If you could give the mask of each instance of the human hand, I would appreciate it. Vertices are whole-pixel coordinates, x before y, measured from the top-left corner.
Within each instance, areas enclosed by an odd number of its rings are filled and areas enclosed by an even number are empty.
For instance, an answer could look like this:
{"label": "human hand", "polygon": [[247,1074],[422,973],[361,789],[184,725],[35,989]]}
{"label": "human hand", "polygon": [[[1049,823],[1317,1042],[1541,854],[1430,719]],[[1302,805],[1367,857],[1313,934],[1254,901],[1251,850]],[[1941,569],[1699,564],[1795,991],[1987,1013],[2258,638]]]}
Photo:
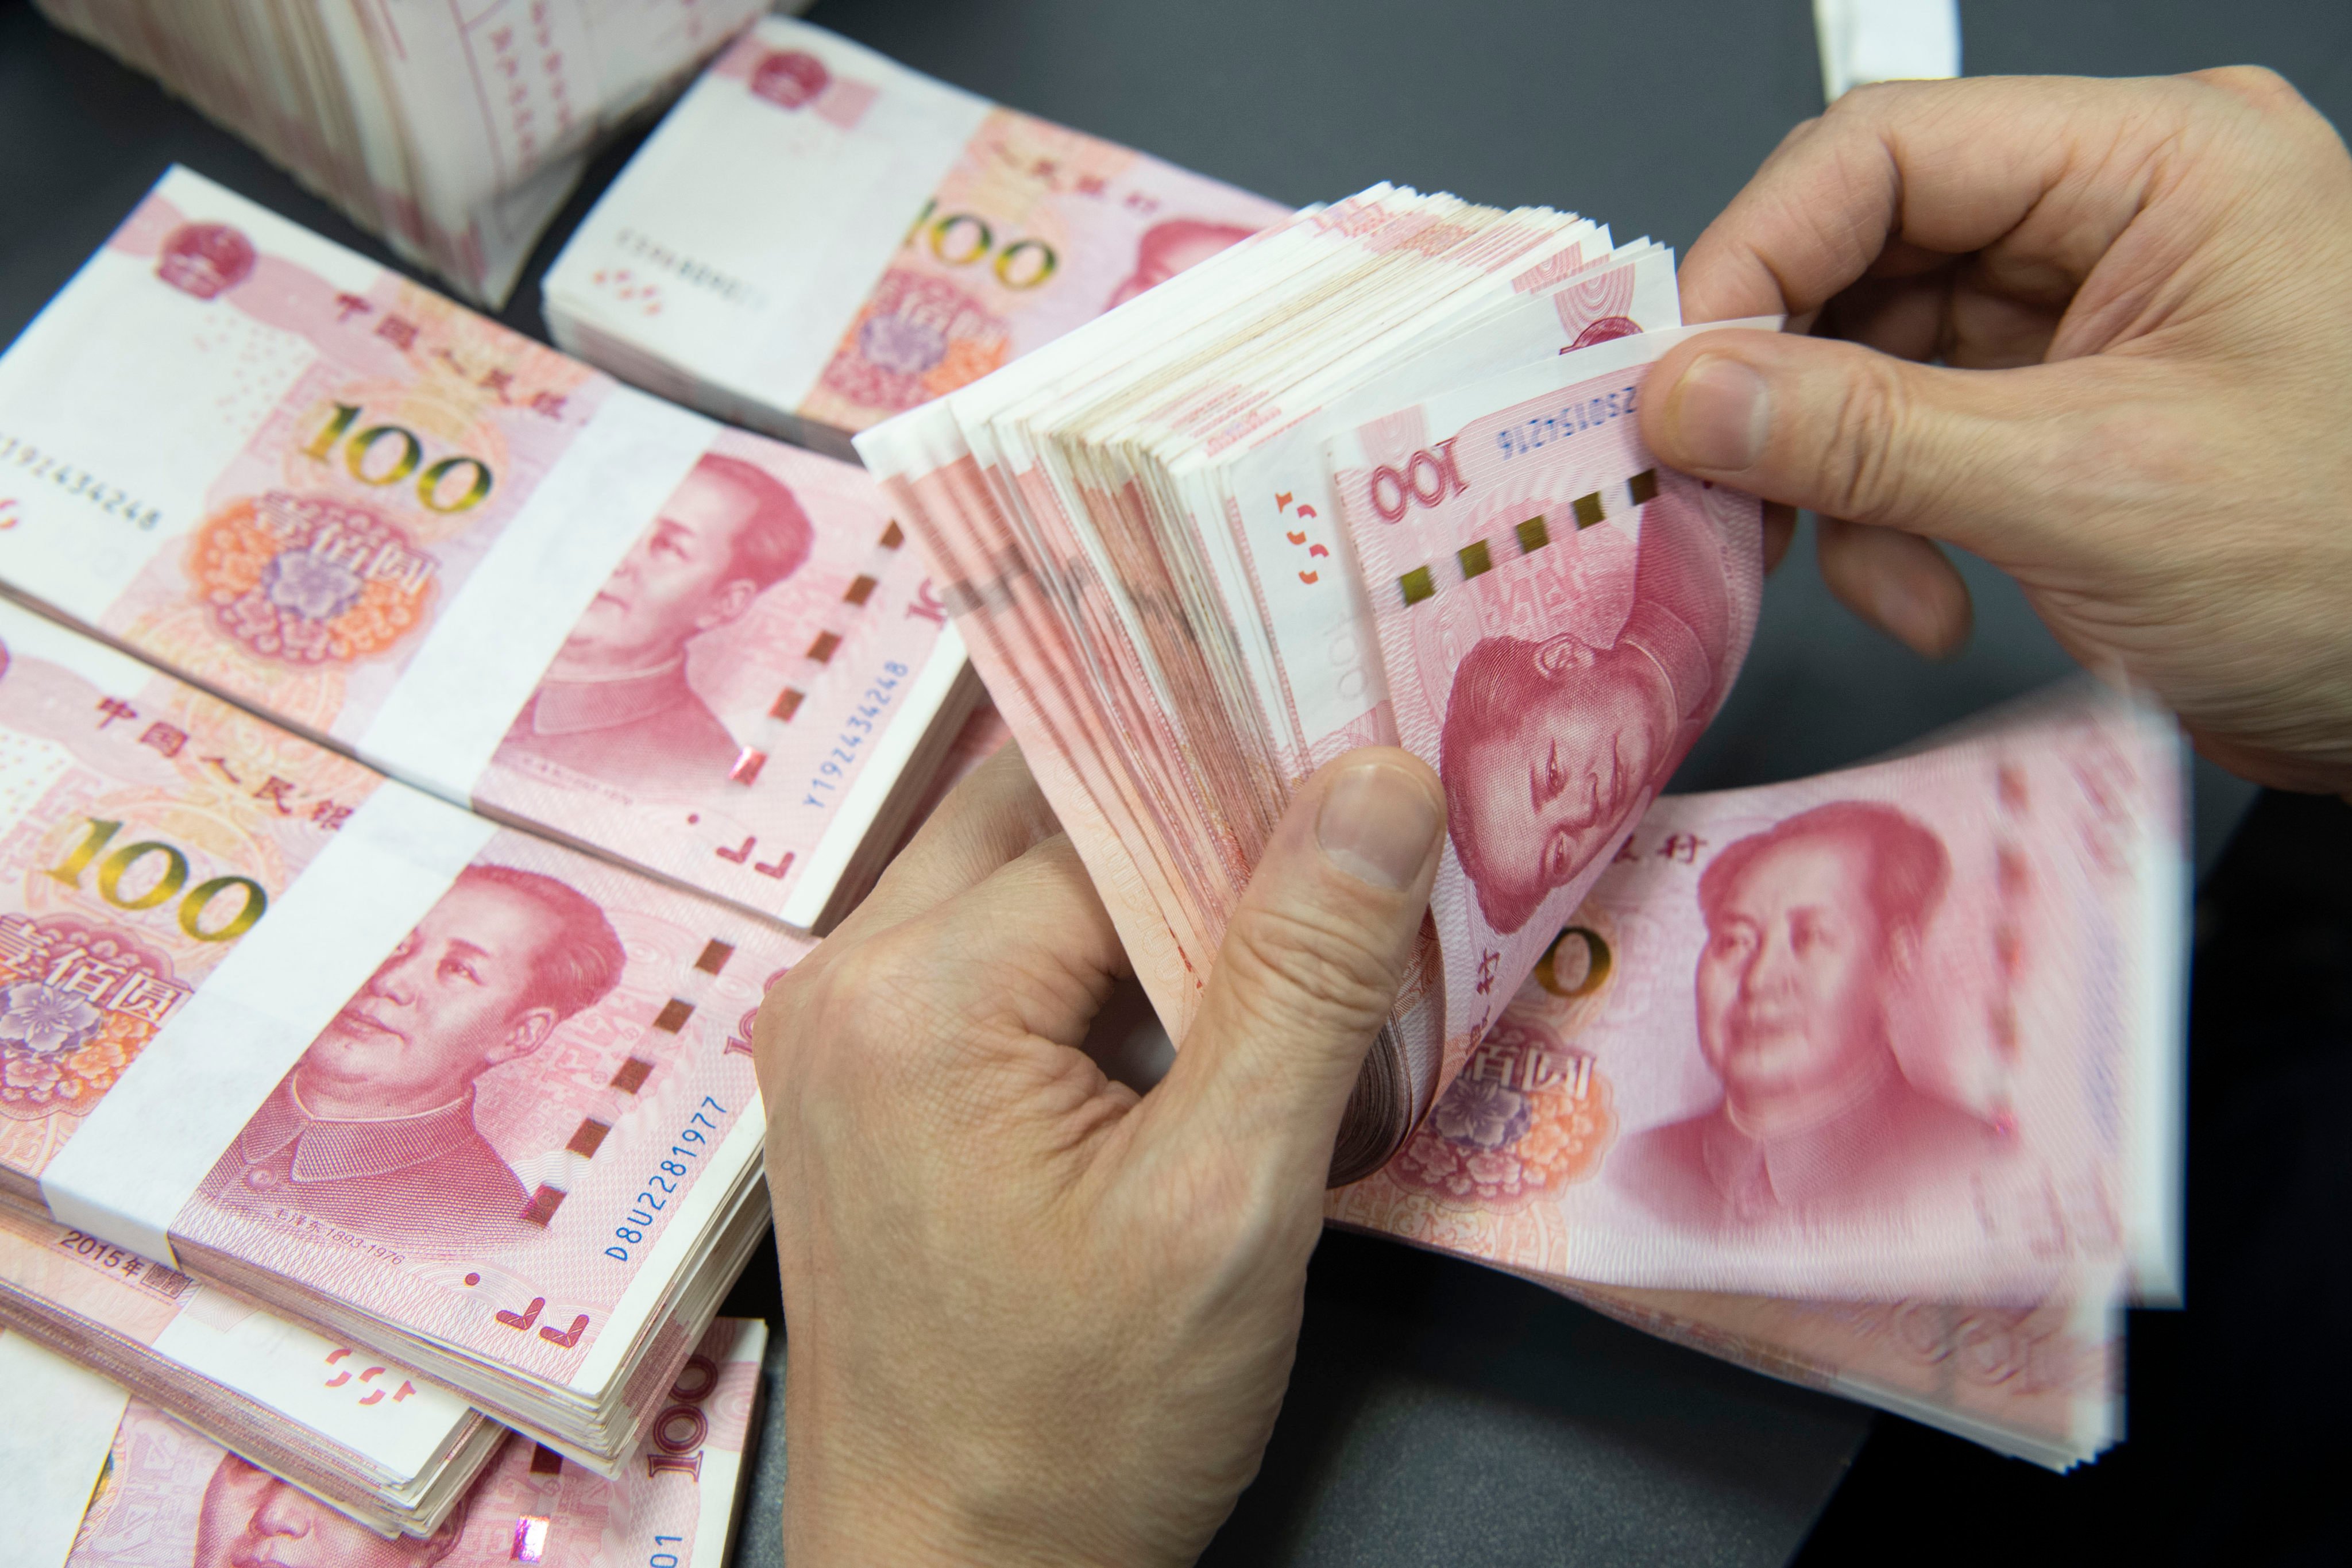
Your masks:
{"label": "human hand", "polygon": [[1012,746],[956,789],[848,921],[769,993],[755,1031],[787,1328],[785,1558],[793,1563],[1189,1563],[1256,1469],[1286,1384],[1339,1116],[1412,952],[1437,864],[1443,798],[1429,769],[1401,750],[1359,752],[1326,766],[1293,799],[1230,926],[1194,1026],[1167,1078],[1142,1098],[1107,1079],[1077,1047],[1126,963],[1108,916]]}
{"label": "human hand", "polygon": [[1816,336],[1719,332],[1670,353],[1654,373],[1642,430],[1660,458],[1688,472],[1822,513],[1821,570],[1841,600],[1921,653],[1948,653],[1968,635],[1968,591],[1932,539],[1966,547],[2013,575],[2062,644],[2088,667],[2142,684],[2178,711],[2200,749],[2225,767],[2282,788],[2352,790],[2352,158],[2328,123],[2271,72],[2241,68],[2157,79],[1999,79],[1863,88],[1793,132],[1691,250],[1682,273],[1684,316],[1696,322],[1784,310]]}

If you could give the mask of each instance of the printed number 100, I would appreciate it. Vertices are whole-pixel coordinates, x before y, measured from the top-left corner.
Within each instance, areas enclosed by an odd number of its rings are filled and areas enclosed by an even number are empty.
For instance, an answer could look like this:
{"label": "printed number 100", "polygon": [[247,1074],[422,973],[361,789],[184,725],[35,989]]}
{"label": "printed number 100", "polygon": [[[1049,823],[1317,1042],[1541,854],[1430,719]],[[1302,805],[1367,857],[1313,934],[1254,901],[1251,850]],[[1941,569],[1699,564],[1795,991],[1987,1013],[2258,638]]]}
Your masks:
{"label": "printed number 100", "polygon": [[[353,432],[352,428],[362,411],[359,405],[336,403],[334,416],[303,453],[321,462],[329,460],[340,442],[348,471],[362,483],[378,487],[398,484],[415,475],[418,500],[427,510],[443,514],[467,510],[487,499],[494,483],[493,472],[481,459],[468,455],[447,457],[421,468],[425,450],[420,438],[406,427],[383,422]],[[458,478],[470,468],[471,479],[452,490],[446,482]]]}

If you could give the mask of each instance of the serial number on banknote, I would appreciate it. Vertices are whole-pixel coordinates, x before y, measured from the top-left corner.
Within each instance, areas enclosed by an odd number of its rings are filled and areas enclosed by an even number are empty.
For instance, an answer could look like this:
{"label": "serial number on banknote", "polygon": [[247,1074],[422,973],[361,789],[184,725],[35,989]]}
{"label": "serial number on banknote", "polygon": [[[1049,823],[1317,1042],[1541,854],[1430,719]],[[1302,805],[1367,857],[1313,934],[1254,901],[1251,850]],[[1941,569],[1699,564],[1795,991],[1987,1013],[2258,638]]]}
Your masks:
{"label": "serial number on banknote", "polygon": [[1638,384],[1602,394],[1561,407],[1556,414],[1530,417],[1514,426],[1502,427],[1496,432],[1496,446],[1506,459],[1534,452],[1637,413]]}
{"label": "serial number on banknote", "polygon": [[875,682],[865,689],[858,704],[844,721],[844,728],[836,736],[835,743],[818,763],[816,774],[811,778],[803,805],[822,806],[827,804],[823,795],[836,791],[845,770],[856,763],[859,747],[877,731],[879,717],[895,700],[899,686],[910,672],[908,665],[890,660],[883,664]]}
{"label": "serial number on banknote", "polygon": [[639,1193],[625,1217],[631,1223],[617,1226],[614,1234],[620,1245],[607,1247],[605,1255],[625,1263],[633,1257],[630,1249],[645,1243],[671,1198],[682,1190],[684,1180],[697,1168],[695,1164],[720,1126],[705,1116],[705,1108],[724,1118],[728,1109],[708,1095],[648,1178],[646,1190]]}
{"label": "serial number on banknote", "polygon": [[[121,517],[144,531],[155,530],[163,516],[160,507],[142,505],[137,498],[85,468],[76,466],[21,437],[0,431],[0,474],[13,468],[34,479],[53,482],[69,497],[82,499],[105,514]],[[0,531],[14,526],[16,520],[12,498],[0,494]]]}

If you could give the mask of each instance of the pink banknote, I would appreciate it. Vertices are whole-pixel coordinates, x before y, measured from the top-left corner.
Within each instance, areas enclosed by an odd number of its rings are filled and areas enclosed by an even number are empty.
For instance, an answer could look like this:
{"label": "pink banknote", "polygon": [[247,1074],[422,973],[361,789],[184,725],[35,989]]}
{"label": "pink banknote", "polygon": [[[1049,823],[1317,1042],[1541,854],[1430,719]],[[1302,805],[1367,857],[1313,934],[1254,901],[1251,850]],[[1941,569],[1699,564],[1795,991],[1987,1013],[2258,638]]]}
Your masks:
{"label": "pink banknote", "polygon": [[2027,1305],[2072,1293],[2074,1280],[2128,1265],[2154,1294],[2177,1244],[2179,1016],[2174,989],[2181,928],[2178,739],[2120,700],[2083,696],[1903,760],[1759,789],[1669,798],[1646,815],[1573,915],[1549,929],[1530,981],[1482,1039],[1412,1142],[1380,1175],[1334,1196],[1334,1217],[1556,1279],[1832,1300],[1929,1300]]}
{"label": "pink banknote", "polygon": [[1116,144],[987,102],[803,21],[771,16],[736,42],[698,83],[597,205],[549,273],[544,295],[556,340],[624,376],[739,423],[845,452],[845,436],[968,384],[1288,215],[1289,208]]}
{"label": "pink banknote", "polygon": [[616,1479],[606,1480],[517,1436],[442,1527],[426,1538],[385,1539],[135,1400],[128,1409],[68,1561],[70,1568],[259,1568],[271,1563],[319,1568],[389,1568],[436,1563],[445,1568],[483,1568],[518,1563],[558,1568],[640,1568],[647,1563],[720,1568],[743,1472],[742,1458],[756,1405],[764,1324],[725,1319],[715,1324],[682,1373],[645,1448]]}
{"label": "pink banknote", "polygon": [[373,772],[14,606],[0,605],[0,1192],[37,1208],[39,1175],[206,977],[383,783]]}
{"label": "pink banknote", "polygon": [[[761,1133],[748,1024],[766,986],[808,943],[721,904],[530,835],[482,824],[31,613],[0,605],[0,785],[9,792],[0,829],[0,1130],[9,1199],[36,1212],[64,1198],[113,1215],[163,1202],[184,1265],[364,1340],[383,1326],[564,1385],[589,1363],[617,1311],[625,1346],[655,1331],[677,1286],[756,1182]],[[70,1139],[104,1122],[103,1148],[131,1148],[163,1120],[218,1142],[173,1151],[154,1169],[57,1165]],[[400,892],[388,888],[370,803],[414,824],[389,842],[429,868]],[[229,950],[269,971],[226,1007],[189,1008]],[[309,1043],[287,1068],[236,1088],[269,1035]],[[366,968],[356,991],[325,993],[303,966],[320,954]],[[309,912],[293,924],[268,916],[299,881]],[[407,929],[374,930],[395,896],[416,910]],[[167,1059],[126,1092],[123,1077],[153,1049]],[[192,1193],[166,1173],[211,1168]]]}
{"label": "pink banknote", "polygon": [[0,1322],[122,1386],[213,1438],[387,1531],[433,1530],[494,1451],[501,1434],[476,1410],[412,1371],[354,1344],[324,1339],[227,1292],[68,1227],[0,1210]]}
{"label": "pink banknote", "polygon": [[895,772],[921,740],[961,663],[921,566],[877,489],[858,469],[664,406],[185,173],[167,176],[0,363],[0,580],[172,669],[446,798],[478,804],[769,914],[815,924],[870,828],[904,812]]}
{"label": "pink banknote", "polygon": [[1398,741],[1437,768],[1447,790],[1449,836],[1432,910],[1444,961],[1447,1078],[1481,1037],[1723,700],[1748,646],[1761,594],[1760,507],[1753,498],[1708,486],[1658,465],[1639,440],[1636,410],[1648,365],[1687,332],[1628,335],[1443,395],[1368,423],[1331,445],[1335,493],[1372,610]]}
{"label": "pink banknote", "polygon": [[757,1175],[761,1120],[747,1029],[764,986],[806,946],[718,905],[525,834],[498,833],[347,1000],[230,1142],[171,1228],[185,1265],[335,1326],[362,1329],[369,1319],[562,1386],[581,1376],[608,1331],[630,1340],[646,1331],[653,1303],[631,1285],[681,1273],[742,1191]]}

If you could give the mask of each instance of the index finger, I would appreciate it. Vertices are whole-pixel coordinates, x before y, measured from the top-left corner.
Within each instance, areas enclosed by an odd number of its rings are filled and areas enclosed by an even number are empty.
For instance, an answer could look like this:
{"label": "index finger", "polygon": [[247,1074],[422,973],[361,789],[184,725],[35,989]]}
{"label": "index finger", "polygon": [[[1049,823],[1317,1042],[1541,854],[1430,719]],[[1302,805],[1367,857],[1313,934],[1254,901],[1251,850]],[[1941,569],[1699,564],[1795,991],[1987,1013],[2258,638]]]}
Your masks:
{"label": "index finger", "polygon": [[1856,89],[1790,134],[1688,252],[1680,278],[1685,321],[1697,322],[1784,311],[1795,317],[1815,310],[1881,262],[1916,270],[1921,251],[1947,257],[1980,252],[2003,283],[2021,293],[2063,302],[2147,204],[2164,171],[2167,144],[2212,87],[2181,78],[2123,80],[2022,77],[1877,85]]}

